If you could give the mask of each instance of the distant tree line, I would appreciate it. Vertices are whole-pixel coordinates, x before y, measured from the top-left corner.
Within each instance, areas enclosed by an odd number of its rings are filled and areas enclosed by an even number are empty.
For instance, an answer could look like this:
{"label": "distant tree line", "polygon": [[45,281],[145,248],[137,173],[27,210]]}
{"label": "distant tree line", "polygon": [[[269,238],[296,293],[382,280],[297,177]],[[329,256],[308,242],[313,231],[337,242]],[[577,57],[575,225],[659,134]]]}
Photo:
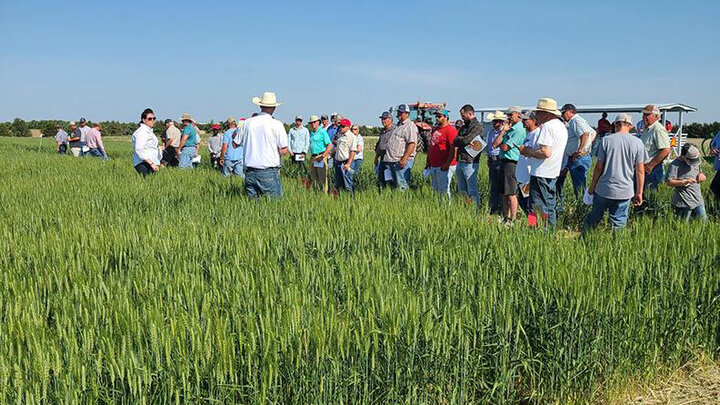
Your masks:
{"label": "distant tree line", "polygon": [[[41,131],[44,137],[54,137],[57,132],[57,125],[62,125],[65,131],[69,133],[69,121],[57,120],[36,120],[26,121],[16,117],[12,122],[8,122],[0,123],[0,137],[31,137],[30,129],[36,129]],[[126,123],[115,121],[100,121],[103,136],[131,136],[134,131],[138,128],[139,123]],[[363,136],[377,136],[380,132],[380,128],[374,127],[360,126],[360,131]],[[164,121],[158,121],[153,128],[156,134],[161,134],[165,129]],[[207,133],[211,133],[211,127],[215,121],[211,121],[208,123],[202,124],[198,124],[199,128]],[[287,131],[291,128],[291,124],[284,124]],[[93,125],[94,123],[88,121],[88,125]],[[223,130],[227,129],[222,124]]]}

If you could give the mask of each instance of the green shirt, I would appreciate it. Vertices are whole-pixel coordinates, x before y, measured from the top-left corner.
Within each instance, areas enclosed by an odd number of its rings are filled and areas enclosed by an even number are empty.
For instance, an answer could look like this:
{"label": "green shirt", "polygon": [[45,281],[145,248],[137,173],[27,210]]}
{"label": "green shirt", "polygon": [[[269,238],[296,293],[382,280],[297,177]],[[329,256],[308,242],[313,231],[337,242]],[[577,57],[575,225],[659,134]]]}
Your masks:
{"label": "green shirt", "polygon": [[331,143],[329,136],[326,130],[320,127],[317,132],[310,132],[310,151],[312,155],[323,154],[326,149],[327,145]]}
{"label": "green shirt", "polygon": [[511,129],[504,134],[501,145],[506,144],[510,148],[506,151],[502,151],[502,147],[499,155],[501,159],[506,159],[514,161],[518,161],[520,154],[518,147],[523,143],[526,136],[526,131],[521,121],[511,126]]}
{"label": "green shirt", "polygon": [[670,141],[668,133],[659,120],[643,130],[640,137],[648,154],[648,162],[655,158],[660,149],[670,148]]}
{"label": "green shirt", "polygon": [[182,134],[182,136],[186,136],[188,137],[184,145],[184,147],[192,147],[197,146],[197,132],[194,127],[193,125],[188,125],[183,129]]}

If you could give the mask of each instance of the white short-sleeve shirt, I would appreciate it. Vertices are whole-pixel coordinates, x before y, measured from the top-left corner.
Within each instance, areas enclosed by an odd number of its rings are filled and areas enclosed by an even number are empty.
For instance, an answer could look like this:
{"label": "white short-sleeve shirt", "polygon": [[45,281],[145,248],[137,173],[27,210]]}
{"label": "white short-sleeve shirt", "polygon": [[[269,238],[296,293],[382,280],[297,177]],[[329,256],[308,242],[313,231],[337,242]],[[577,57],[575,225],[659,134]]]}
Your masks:
{"label": "white short-sleeve shirt", "polygon": [[563,122],[558,119],[553,119],[541,125],[537,140],[538,146],[548,146],[552,149],[551,156],[545,159],[540,159],[532,157],[530,159],[531,175],[536,177],[549,178],[556,178],[559,176],[562,166],[565,149],[568,137],[568,132]]}
{"label": "white short-sleeve shirt", "polygon": [[263,169],[275,167],[279,167],[281,163],[279,149],[288,148],[288,137],[282,122],[265,113],[261,113],[256,116],[246,120],[233,141],[244,146],[244,161],[246,167],[257,169]]}

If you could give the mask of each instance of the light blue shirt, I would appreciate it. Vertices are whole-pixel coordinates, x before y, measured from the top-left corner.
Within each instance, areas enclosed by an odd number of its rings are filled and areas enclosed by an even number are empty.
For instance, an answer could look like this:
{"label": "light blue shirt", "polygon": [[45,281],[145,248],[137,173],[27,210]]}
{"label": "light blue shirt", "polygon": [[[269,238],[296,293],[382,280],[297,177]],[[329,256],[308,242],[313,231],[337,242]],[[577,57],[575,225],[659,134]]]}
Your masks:
{"label": "light blue shirt", "polygon": [[579,147],[580,137],[585,133],[589,133],[589,138],[584,147],[584,152],[587,153],[590,151],[592,138],[596,137],[596,132],[585,119],[578,114],[575,114],[568,122],[568,138],[565,150],[565,156],[570,156],[577,152]]}
{"label": "light blue shirt", "polygon": [[500,133],[500,131],[497,131],[493,128],[491,128],[488,133],[487,145],[486,149],[487,149],[488,156],[498,157],[500,154],[500,148],[495,148],[494,149],[493,144],[495,140]]}
{"label": "light blue shirt", "polygon": [[310,145],[310,135],[308,129],[304,127],[296,128],[298,127],[294,126],[288,131],[289,141],[289,148],[292,153],[307,153]]}
{"label": "light blue shirt", "polygon": [[[710,149],[715,148],[720,149],[720,130],[716,135],[711,142]],[[715,158],[713,167],[715,171],[720,171],[720,155]]]}
{"label": "light blue shirt", "polygon": [[236,147],[238,148],[233,147],[233,142],[232,140],[237,128],[232,128],[225,131],[223,138],[223,145],[227,145],[227,149],[225,155],[225,160],[232,161],[243,161],[243,146]]}

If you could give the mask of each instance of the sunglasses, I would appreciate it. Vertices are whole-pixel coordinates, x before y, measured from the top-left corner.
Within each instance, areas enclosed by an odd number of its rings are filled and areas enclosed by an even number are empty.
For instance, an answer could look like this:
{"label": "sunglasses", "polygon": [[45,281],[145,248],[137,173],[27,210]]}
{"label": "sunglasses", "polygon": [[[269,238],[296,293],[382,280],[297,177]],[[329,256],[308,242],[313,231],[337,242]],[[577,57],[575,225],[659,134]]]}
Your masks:
{"label": "sunglasses", "polygon": [[156,119],[156,117],[147,117],[146,120],[153,121],[157,120]]}

